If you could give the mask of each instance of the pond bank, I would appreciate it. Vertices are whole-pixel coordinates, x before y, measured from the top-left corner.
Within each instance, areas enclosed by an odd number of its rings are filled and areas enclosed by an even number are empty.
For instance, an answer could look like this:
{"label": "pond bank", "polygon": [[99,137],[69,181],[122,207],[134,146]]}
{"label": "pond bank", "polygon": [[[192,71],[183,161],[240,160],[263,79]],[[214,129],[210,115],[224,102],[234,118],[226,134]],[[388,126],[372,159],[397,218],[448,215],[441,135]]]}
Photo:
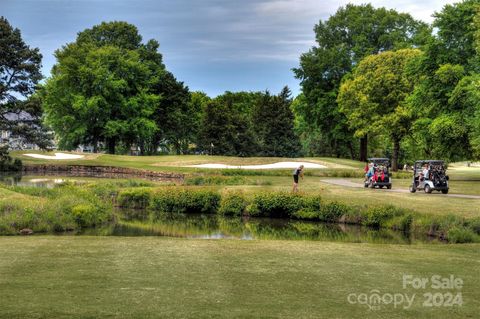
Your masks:
{"label": "pond bank", "polygon": [[46,175],[53,175],[64,174],[85,177],[89,177],[89,176],[110,178],[114,177],[119,178],[141,178],[156,181],[174,181],[183,182],[184,178],[184,174],[173,173],[169,172],[160,172],[147,170],[127,168],[122,167],[106,166],[73,165],[60,165],[50,164],[48,165],[24,165],[22,168],[22,172],[27,174]]}
{"label": "pond bank", "polygon": [[268,218],[283,219],[289,221],[320,222],[344,225],[358,225],[370,227],[376,230],[390,230],[435,237],[454,243],[480,242],[480,218],[465,218],[451,214],[441,215],[426,214],[390,205],[383,206],[375,205],[361,206],[324,200],[320,194],[296,194],[278,191],[245,193],[241,190],[220,191],[214,187],[178,186],[169,185],[160,187],[152,182],[135,180],[111,181],[98,180],[93,182],[83,181],[63,181],[48,188],[17,186],[0,186],[0,234],[18,234],[21,229],[28,228],[36,232],[54,232],[75,231],[104,226],[115,220],[117,216],[114,212],[114,207],[131,208],[141,208],[141,217],[155,222],[167,218],[176,218],[192,214],[210,214],[214,216],[233,216],[239,218]]}

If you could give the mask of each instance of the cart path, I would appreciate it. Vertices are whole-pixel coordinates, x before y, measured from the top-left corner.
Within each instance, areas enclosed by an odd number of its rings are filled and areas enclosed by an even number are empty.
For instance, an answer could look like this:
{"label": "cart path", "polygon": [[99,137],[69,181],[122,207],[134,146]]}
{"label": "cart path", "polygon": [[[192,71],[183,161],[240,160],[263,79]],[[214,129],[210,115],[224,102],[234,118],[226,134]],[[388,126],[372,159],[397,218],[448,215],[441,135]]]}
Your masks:
{"label": "cart path", "polygon": [[[322,179],[319,181],[326,183],[340,186],[349,187],[360,188],[364,188],[364,185],[362,183],[352,182],[351,180],[343,178],[329,178],[327,179]],[[445,194],[437,193],[442,196],[443,196],[459,198],[478,199],[480,199],[479,195],[456,194]],[[387,192],[406,193],[410,193],[408,189],[394,189],[394,188],[389,190],[387,189],[382,189],[381,191]],[[429,195],[433,195],[438,194],[435,192],[433,193]]]}

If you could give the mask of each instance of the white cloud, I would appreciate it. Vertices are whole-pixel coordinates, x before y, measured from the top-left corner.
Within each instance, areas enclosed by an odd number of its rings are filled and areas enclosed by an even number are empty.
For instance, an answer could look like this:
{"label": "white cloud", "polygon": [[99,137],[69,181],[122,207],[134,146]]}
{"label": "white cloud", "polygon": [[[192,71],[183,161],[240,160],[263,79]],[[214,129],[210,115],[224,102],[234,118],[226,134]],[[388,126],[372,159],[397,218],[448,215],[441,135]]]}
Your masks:
{"label": "white cloud", "polygon": [[[348,3],[361,4],[370,2],[374,6],[395,9],[400,12],[410,13],[413,17],[429,22],[433,22],[432,13],[442,10],[445,4],[459,2],[450,0],[287,0],[175,0],[107,0],[103,1],[87,0],[36,0],[10,1],[0,0],[0,12],[8,18],[13,25],[20,28],[27,43],[40,48],[44,57],[44,75],[48,74],[54,62],[53,52],[66,43],[74,40],[77,32],[103,21],[122,20],[137,25],[144,39],[156,38],[161,43],[160,49],[169,68],[174,72],[178,69],[184,70],[185,74],[180,74],[180,78],[194,87],[205,85],[204,78],[208,76],[224,86],[227,81],[221,76],[234,74],[252,81],[260,77],[258,69],[270,67],[273,72],[283,71],[286,76],[280,77],[275,73],[264,73],[264,83],[287,83],[294,81],[290,68],[297,65],[300,55],[315,45],[314,25],[334,14],[338,8]],[[220,72],[198,75],[193,70],[199,66],[207,66]],[[254,82],[243,83],[234,82],[245,87]],[[193,79],[199,79],[196,85]]]}

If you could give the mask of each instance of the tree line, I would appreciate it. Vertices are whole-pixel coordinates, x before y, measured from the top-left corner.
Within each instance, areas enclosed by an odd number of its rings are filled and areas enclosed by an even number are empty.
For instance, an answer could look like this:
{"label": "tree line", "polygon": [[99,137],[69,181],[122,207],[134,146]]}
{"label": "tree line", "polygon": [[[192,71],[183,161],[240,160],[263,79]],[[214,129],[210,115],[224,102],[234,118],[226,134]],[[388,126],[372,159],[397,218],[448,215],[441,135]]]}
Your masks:
{"label": "tree line", "polygon": [[302,138],[303,148],[306,154],[357,158],[363,161],[369,156],[392,156],[394,168],[400,162],[406,162],[421,158],[437,158],[453,161],[480,158],[480,0],[465,0],[458,3],[444,6],[442,11],[434,14],[434,23],[430,25],[413,19],[410,15],[368,5],[349,5],[342,7],[326,21],[321,21],[315,27],[317,45],[301,56],[299,67],[294,70],[296,77],[301,81],[302,93],[293,103],[297,119],[296,129]]}
{"label": "tree line", "polygon": [[[292,71],[300,81],[301,93],[293,99],[287,86],[276,95],[269,92],[228,92],[213,98],[202,92],[192,92],[166,68],[156,40],[143,41],[136,27],[125,22],[104,22],[78,33],[76,40],[61,47],[55,52],[56,62],[49,78],[39,85],[41,56],[38,50],[29,48],[21,38],[19,29],[12,28],[4,17],[0,19],[1,32],[0,127],[30,138],[43,147],[48,146],[49,132],[53,131],[59,148],[70,150],[82,145],[91,145],[94,152],[129,153],[133,148],[143,154],[171,153],[184,154],[192,152],[225,155],[250,156],[296,156],[300,155],[348,157],[364,161],[369,156],[387,156],[393,158],[393,166],[419,158],[439,158],[451,161],[480,158],[480,0],[465,0],[445,7],[436,14],[432,25],[416,20],[408,14],[366,4],[341,6],[335,14],[314,26],[316,45],[300,56],[300,65]],[[13,123],[5,115],[23,111],[31,114],[29,123]]]}
{"label": "tree line", "polygon": [[[294,116],[290,106],[292,102],[290,90],[286,87],[276,96],[268,92],[231,92],[212,98],[201,92],[190,92],[187,86],[166,69],[156,40],[151,39],[144,43],[136,27],[128,23],[115,21],[102,23],[78,33],[76,41],[65,45],[55,51],[56,62],[52,69],[50,77],[40,84],[41,56],[37,49],[31,49],[22,56],[23,52],[17,51],[17,55],[24,60],[1,71],[14,74],[24,72],[24,76],[18,79],[18,84],[6,88],[7,81],[1,83],[10,98],[21,92],[26,101],[15,101],[18,108],[37,115],[36,132],[53,130],[59,149],[73,150],[80,146],[91,146],[94,152],[104,151],[111,154],[129,154],[133,148],[143,155],[163,153],[174,153],[179,154],[198,153],[247,156],[299,156],[300,142],[294,131]],[[20,31],[11,27],[6,19],[2,18],[0,23],[5,29],[5,34],[16,35],[3,43],[2,47],[23,46],[28,48],[20,37]],[[13,104],[1,104],[5,114],[15,112]],[[48,147],[50,138],[44,133],[41,146]],[[3,129],[13,129],[12,122],[5,119]],[[25,61],[29,66],[29,70],[20,70]]]}

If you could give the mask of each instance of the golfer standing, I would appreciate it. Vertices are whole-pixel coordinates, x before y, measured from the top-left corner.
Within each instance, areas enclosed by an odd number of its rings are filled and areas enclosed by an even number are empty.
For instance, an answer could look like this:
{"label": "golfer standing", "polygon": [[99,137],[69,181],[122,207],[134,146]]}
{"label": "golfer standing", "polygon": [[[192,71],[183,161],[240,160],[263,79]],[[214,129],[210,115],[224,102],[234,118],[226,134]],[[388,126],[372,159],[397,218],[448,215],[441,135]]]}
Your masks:
{"label": "golfer standing", "polygon": [[304,165],[300,165],[298,168],[297,167],[293,173],[293,180],[294,178],[293,187],[293,192],[298,192],[298,188],[299,176],[303,179],[303,173]]}

